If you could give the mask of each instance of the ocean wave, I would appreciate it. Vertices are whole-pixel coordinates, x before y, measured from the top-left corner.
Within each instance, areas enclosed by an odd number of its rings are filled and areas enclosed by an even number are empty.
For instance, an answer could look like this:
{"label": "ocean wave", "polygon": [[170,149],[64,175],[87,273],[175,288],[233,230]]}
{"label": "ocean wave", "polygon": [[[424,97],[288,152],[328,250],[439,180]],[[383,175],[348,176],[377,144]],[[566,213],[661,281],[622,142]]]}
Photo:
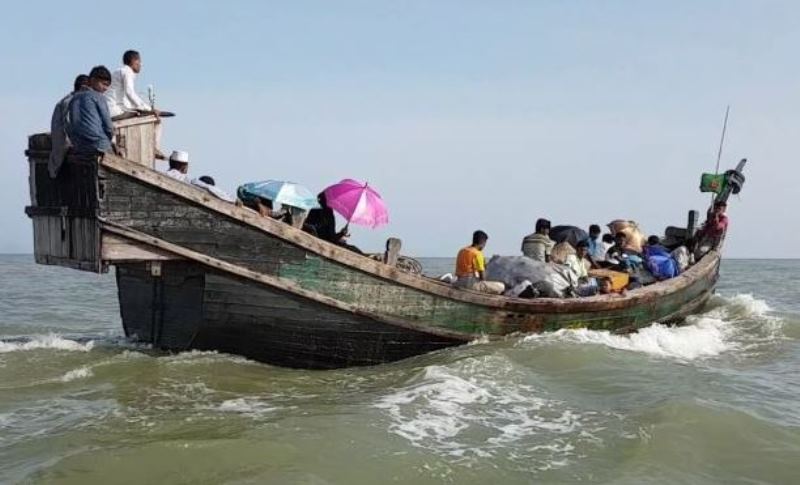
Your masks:
{"label": "ocean wave", "polygon": [[244,357],[215,351],[190,350],[186,351],[159,357],[160,360],[168,365],[188,365],[224,363],[230,363],[250,365],[263,365]]}
{"label": "ocean wave", "polygon": [[64,374],[60,379],[61,382],[70,382],[78,379],[82,379],[90,377],[94,375],[90,366],[84,366],[79,368],[71,370]]}
{"label": "ocean wave", "polygon": [[279,409],[278,407],[272,406],[258,398],[252,397],[241,397],[239,398],[225,400],[215,407],[217,411],[236,413],[253,417],[256,417],[269,412]]}
{"label": "ocean wave", "polygon": [[638,352],[664,357],[671,357],[683,360],[689,360],[714,356],[736,347],[736,343],[727,338],[728,330],[724,321],[714,318],[705,317],[697,319],[692,325],[673,327],[655,324],[628,335],[617,335],[609,332],[584,329],[563,329],[550,334],[538,334],[525,337],[522,341],[523,345],[530,342],[549,341],[584,344],[596,344],[615,349]]}
{"label": "ocean wave", "polygon": [[74,351],[89,352],[94,346],[94,341],[90,340],[82,343],[78,341],[64,338],[56,334],[48,334],[46,335],[39,335],[33,336],[17,341],[0,341],[0,353],[5,353],[43,349],[52,349],[64,351]]}
{"label": "ocean wave", "polygon": [[720,315],[729,319],[754,318],[765,317],[773,310],[766,301],[748,293],[743,293],[730,296],[724,296],[716,295],[712,301],[713,308],[707,312],[709,314]]}
{"label": "ocean wave", "polygon": [[752,349],[756,346],[781,339],[782,320],[770,314],[771,308],[765,301],[748,294],[739,294],[729,297],[716,296],[711,304],[711,309],[705,313],[689,316],[686,321],[686,325],[668,326],[656,323],[628,335],[619,335],[603,330],[575,329],[564,329],[551,333],[537,334],[524,337],[518,345],[549,343],[589,344],[600,345],[614,349],[636,352],[686,361],[715,357],[734,350]]}
{"label": "ocean wave", "polygon": [[547,398],[541,391],[526,383],[507,359],[497,356],[484,356],[469,359],[445,366],[429,366],[408,385],[377,399],[372,406],[385,412],[390,421],[389,431],[409,441],[412,445],[458,459],[466,459],[495,456],[521,446],[534,452],[523,458],[526,468],[541,469],[562,466],[575,456],[575,441],[590,442],[595,437],[583,414],[570,409],[565,403]]}

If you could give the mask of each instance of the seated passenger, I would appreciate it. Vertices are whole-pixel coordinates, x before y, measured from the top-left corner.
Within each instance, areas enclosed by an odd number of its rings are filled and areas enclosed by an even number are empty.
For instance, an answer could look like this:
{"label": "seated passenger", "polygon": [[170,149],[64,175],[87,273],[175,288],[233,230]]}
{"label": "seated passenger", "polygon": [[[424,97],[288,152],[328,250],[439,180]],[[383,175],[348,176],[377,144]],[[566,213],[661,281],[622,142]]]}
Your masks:
{"label": "seated passenger", "polygon": [[103,94],[108,88],[111,82],[110,72],[103,66],[95,66],[89,74],[89,89],[81,90],[74,94],[69,103],[66,131],[74,151],[80,154],[96,154],[102,152],[112,152],[113,127],[107,104]]}
{"label": "seated passenger", "polygon": [[678,276],[680,269],[678,263],[673,257],[668,249],[661,245],[658,236],[653,235],[648,238],[647,244],[643,249],[643,254],[646,267],[655,278],[660,281]]}
{"label": "seated passenger", "polygon": [[535,233],[528,235],[523,239],[521,248],[523,255],[535,260],[543,262],[549,262],[551,253],[555,243],[549,236],[551,224],[549,220],[543,219],[538,219],[535,228]]}
{"label": "seated passenger", "polygon": [[612,246],[614,246],[615,242],[614,235],[607,233],[602,236],[602,240],[600,244],[600,248],[598,252],[601,256],[597,261],[605,261],[607,252]]}
{"label": "seated passenger", "polygon": [[203,188],[213,195],[220,199],[228,202],[235,203],[236,199],[223,190],[216,187],[214,179],[209,176],[205,175],[191,180],[191,184]]}
{"label": "seated passenger", "polygon": [[189,156],[187,152],[183,151],[176,151],[178,150],[172,152],[169,158],[169,170],[165,174],[172,178],[185,183],[190,183],[188,175]]}
{"label": "seated passenger", "polygon": [[723,201],[715,201],[712,208],[708,211],[706,221],[695,237],[694,252],[695,259],[698,260],[708,252],[713,249],[719,246],[727,230],[729,221],[725,212],[727,208],[727,203]]}
{"label": "seated passenger", "polygon": [[478,230],[473,233],[472,241],[471,245],[461,249],[457,255],[455,272],[457,278],[453,285],[454,287],[473,290],[493,294],[502,294],[506,286],[500,282],[495,282],[485,281],[485,259],[482,251],[485,247],[488,240],[488,236],[485,232]]}
{"label": "seated passenger", "polygon": [[347,225],[340,231],[336,232],[336,220],[333,210],[328,206],[326,197],[324,192],[318,194],[318,202],[321,208],[315,209],[311,209],[308,213],[303,226],[304,230],[324,240],[344,247],[360,254],[364,254],[361,250],[355,246],[348,244],[347,240],[350,236]]}
{"label": "seated passenger", "polygon": [[576,248],[576,254],[567,256],[566,264],[575,275],[577,282],[575,285],[575,291],[578,296],[591,296],[597,293],[598,289],[597,281],[589,276],[588,272],[592,265],[588,258],[589,244],[588,240],[578,241]]}
{"label": "seated passenger", "polygon": [[598,293],[603,295],[614,294],[624,296],[626,292],[625,288],[615,290],[611,278],[603,277],[598,279]]}
{"label": "seated passenger", "polygon": [[615,236],[615,242],[613,246],[609,248],[606,254],[606,262],[605,266],[622,271],[629,271],[636,267],[641,265],[642,261],[641,256],[637,253],[627,248],[627,235],[622,232],[618,232]]}

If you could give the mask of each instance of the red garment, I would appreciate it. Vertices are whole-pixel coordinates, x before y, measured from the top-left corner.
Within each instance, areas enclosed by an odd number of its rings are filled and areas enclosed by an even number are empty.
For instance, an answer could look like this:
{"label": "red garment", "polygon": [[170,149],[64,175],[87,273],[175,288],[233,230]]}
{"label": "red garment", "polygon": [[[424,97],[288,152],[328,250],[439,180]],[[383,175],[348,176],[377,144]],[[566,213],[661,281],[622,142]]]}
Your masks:
{"label": "red garment", "polygon": [[716,222],[712,219],[710,219],[706,222],[707,230],[708,234],[712,236],[721,236],[726,230],[728,226],[728,219],[727,215],[723,214],[719,214],[718,219]]}

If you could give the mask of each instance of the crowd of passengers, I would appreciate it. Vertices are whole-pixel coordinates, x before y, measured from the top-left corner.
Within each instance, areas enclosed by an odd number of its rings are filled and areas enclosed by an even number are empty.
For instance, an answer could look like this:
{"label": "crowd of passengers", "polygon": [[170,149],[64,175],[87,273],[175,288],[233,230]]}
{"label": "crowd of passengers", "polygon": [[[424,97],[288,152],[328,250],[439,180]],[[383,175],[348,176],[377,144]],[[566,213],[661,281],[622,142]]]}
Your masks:
{"label": "crowd of passengers", "polygon": [[586,297],[601,294],[621,294],[646,285],[676,277],[720,241],[728,226],[725,201],[717,201],[709,211],[706,222],[696,235],[669,248],[664,245],[660,237],[653,235],[644,240],[634,222],[616,221],[608,225],[613,232],[603,234],[599,225],[591,225],[586,238],[571,242],[566,238],[559,242],[550,238],[551,222],[541,218],[535,224],[535,232],[524,237],[521,246],[522,256],[494,256],[487,265],[483,252],[489,239],[487,234],[480,230],[473,232],[472,244],[459,251],[456,260],[455,275],[446,275],[443,279],[452,283],[454,287],[487,293],[526,298],[545,296],[552,297]]}

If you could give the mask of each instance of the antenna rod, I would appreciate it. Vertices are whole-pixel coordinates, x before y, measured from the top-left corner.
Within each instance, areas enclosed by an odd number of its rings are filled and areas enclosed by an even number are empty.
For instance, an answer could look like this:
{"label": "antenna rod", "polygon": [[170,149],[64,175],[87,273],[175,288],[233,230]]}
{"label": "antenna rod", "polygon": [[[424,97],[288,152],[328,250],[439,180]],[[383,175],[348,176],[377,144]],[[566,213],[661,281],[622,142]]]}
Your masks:
{"label": "antenna rod", "polygon": [[728,119],[729,115],[730,105],[729,104],[726,108],[723,126],[720,142],[717,159],[716,163],[715,174],[719,174],[719,169],[721,157],[722,152],[725,138]]}

